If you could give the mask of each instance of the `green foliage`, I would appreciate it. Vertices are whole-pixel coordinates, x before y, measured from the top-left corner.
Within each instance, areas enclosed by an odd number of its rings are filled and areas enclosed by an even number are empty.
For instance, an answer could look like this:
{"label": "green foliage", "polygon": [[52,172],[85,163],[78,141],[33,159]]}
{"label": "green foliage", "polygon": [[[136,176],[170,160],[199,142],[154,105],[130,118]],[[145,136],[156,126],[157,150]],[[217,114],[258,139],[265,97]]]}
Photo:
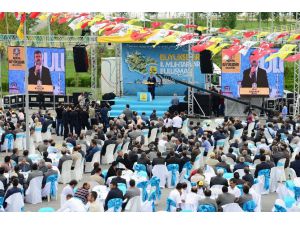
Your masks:
{"label": "green foliage", "polygon": [[237,13],[233,12],[231,13],[222,13],[221,21],[222,27],[228,27],[232,29],[234,29],[236,27],[237,17]]}

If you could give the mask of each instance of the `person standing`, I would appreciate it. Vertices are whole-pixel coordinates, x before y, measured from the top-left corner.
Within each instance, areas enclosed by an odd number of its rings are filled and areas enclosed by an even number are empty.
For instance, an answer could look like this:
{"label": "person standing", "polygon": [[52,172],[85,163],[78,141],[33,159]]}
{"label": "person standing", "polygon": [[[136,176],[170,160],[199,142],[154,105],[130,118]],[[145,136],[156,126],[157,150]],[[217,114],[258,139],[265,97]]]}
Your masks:
{"label": "person standing", "polygon": [[156,99],[155,98],[155,92],[156,78],[152,75],[154,74],[150,74],[150,76],[147,80],[148,84],[147,83],[148,87],[148,92],[150,92],[152,97],[152,100]]}
{"label": "person standing", "polygon": [[[56,132],[57,136],[63,136],[63,122],[62,118],[64,109],[62,103],[59,103],[59,106],[55,109],[56,113]],[[59,131],[60,129],[60,133]]]}

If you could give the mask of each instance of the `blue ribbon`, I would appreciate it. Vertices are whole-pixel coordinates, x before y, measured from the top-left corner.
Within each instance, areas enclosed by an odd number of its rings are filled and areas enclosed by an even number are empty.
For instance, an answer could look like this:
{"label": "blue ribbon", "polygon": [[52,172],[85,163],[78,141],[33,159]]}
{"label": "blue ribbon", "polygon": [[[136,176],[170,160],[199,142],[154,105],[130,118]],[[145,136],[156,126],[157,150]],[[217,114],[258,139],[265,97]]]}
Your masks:
{"label": "blue ribbon", "polygon": [[108,170],[102,170],[102,174],[104,178],[105,180],[108,172]]}
{"label": "blue ribbon", "polygon": [[14,139],[14,138],[13,134],[7,134],[5,137],[5,138],[7,141],[7,149],[13,149]]}
{"label": "blue ribbon", "polygon": [[250,200],[246,202],[243,204],[243,211],[250,212],[254,212],[254,211],[256,207],[256,203],[252,200]]}
{"label": "blue ribbon", "polygon": [[280,162],[278,162],[277,165],[279,167],[283,167],[284,165],[284,163]]}
{"label": "blue ribbon", "polygon": [[143,182],[139,182],[137,185],[137,187],[142,189],[142,200],[145,201],[148,199],[148,193],[147,191],[148,181],[141,181]]}
{"label": "blue ribbon", "polygon": [[285,196],[283,200],[284,201],[287,208],[291,208],[296,201],[295,198],[289,196]]}
{"label": "blue ribbon", "polygon": [[72,150],[74,147],[71,143],[66,143],[68,150]]}
{"label": "blue ribbon", "polygon": [[169,164],[167,167],[168,171],[171,171],[172,175],[171,180],[171,184],[173,187],[176,183],[176,173],[179,169],[179,165],[177,164]]}
{"label": "blue ribbon", "polygon": [[274,205],[274,209],[275,207],[274,212],[287,212],[287,210],[283,207],[276,204]]}
{"label": "blue ribbon", "polygon": [[155,195],[157,195],[155,191],[152,191],[149,197],[148,201],[152,201],[152,212],[156,212],[156,209],[155,204],[156,198],[157,196]]}
{"label": "blue ribbon", "polygon": [[150,181],[149,180],[151,186],[156,187],[155,193],[158,200],[159,199],[161,198],[161,191],[160,184],[160,180],[159,178],[154,176],[154,177],[151,178]]}
{"label": "blue ribbon", "polygon": [[146,170],[146,166],[142,164],[136,164],[134,167],[134,171],[141,172],[139,171],[143,171],[148,172]]}
{"label": "blue ribbon", "polygon": [[114,212],[120,211],[119,210],[122,206],[123,201],[122,200],[121,198],[115,198],[110,200],[109,200],[107,204],[108,206],[108,208],[114,208]]}
{"label": "blue ribbon", "polygon": [[50,207],[43,207],[45,208],[41,208],[37,211],[40,212],[55,212],[55,209],[54,209]]}
{"label": "blue ribbon", "polygon": [[222,169],[224,173],[227,173],[227,169],[219,166],[216,166],[216,171],[220,169]]}
{"label": "blue ribbon", "polygon": [[176,202],[173,200],[169,198],[167,198],[166,204],[167,206],[166,211],[170,212],[171,210],[171,206],[175,207],[176,209]]}
{"label": "blue ribbon", "polygon": [[0,197],[0,206],[3,206],[4,201],[4,197]]}
{"label": "blue ribbon", "polygon": [[122,191],[123,195],[125,195],[127,190],[126,184],[122,183],[121,183],[116,184],[118,185],[118,189]]}
{"label": "blue ribbon", "polygon": [[50,182],[50,195],[51,197],[55,197],[57,193],[55,192],[57,192],[55,184],[56,183],[58,179],[58,175],[54,174],[55,175],[50,175],[52,176],[47,177],[46,183]]}
{"label": "blue ribbon", "polygon": [[25,137],[24,133],[17,133],[16,136],[16,138],[24,138]]}
{"label": "blue ribbon", "polygon": [[190,176],[191,171],[193,166],[192,166],[191,162],[186,162],[183,167],[183,169],[186,169],[186,174],[184,176],[185,179],[188,179]]}
{"label": "blue ribbon", "polygon": [[35,130],[35,132],[41,132],[42,128],[40,127],[36,127]]}
{"label": "blue ribbon", "polygon": [[199,205],[197,211],[198,212],[216,212],[216,210],[214,206],[209,204],[202,204],[204,205]]}
{"label": "blue ribbon", "polygon": [[300,187],[298,187],[294,186],[295,199],[298,200],[299,197],[300,199]]}
{"label": "blue ribbon", "polygon": [[236,186],[238,187],[237,188],[240,190],[242,196],[243,194],[243,186],[244,185],[240,184]]}
{"label": "blue ribbon", "polygon": [[270,184],[270,169],[263,169],[265,170],[260,170],[258,174],[258,176],[263,176],[265,177],[264,188],[265,190],[269,190]]}

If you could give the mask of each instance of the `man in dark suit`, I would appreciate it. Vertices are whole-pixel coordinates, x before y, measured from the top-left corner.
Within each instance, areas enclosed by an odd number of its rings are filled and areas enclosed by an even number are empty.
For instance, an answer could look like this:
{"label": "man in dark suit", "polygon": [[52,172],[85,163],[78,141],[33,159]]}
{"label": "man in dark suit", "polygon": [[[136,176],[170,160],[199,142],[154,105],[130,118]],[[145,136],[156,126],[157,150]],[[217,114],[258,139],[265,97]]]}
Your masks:
{"label": "man in dark suit", "polygon": [[115,198],[119,198],[124,199],[123,194],[121,190],[117,188],[117,183],[115,181],[111,181],[110,186],[110,191],[109,191],[107,196],[105,200],[105,202],[104,209],[107,210],[108,208],[108,201]]}
{"label": "man in dark suit", "polygon": [[166,158],[166,165],[172,164],[176,164],[180,165],[181,163],[181,159],[174,154],[176,153],[172,150],[171,152],[170,150],[169,157]]}
{"label": "man in dark suit", "polygon": [[258,60],[255,59],[253,55],[250,55],[250,63],[251,67],[243,71],[243,79],[241,85],[242,87],[246,87],[251,88],[253,85],[253,83],[256,83],[256,87],[269,87],[267,75],[266,70],[262,69],[258,67]]}
{"label": "man in dark suit", "polygon": [[122,183],[126,185],[127,187],[127,183],[125,179],[121,177],[122,175],[122,170],[117,170],[117,177],[113,178],[111,182],[114,182],[118,184],[118,183]]}
{"label": "man in dark suit", "polygon": [[214,185],[223,185],[228,187],[228,183],[227,178],[226,180],[223,176],[224,171],[223,173],[223,169],[218,169],[217,172],[217,176],[212,177],[210,181],[210,187],[212,187]]}
{"label": "man in dark suit", "polygon": [[154,158],[152,161],[152,166],[154,167],[156,165],[164,165],[165,164],[165,160],[162,156],[161,152],[157,152],[157,158]]}
{"label": "man in dark suit", "polygon": [[255,170],[255,174],[254,175],[256,179],[258,176],[259,171],[266,169],[271,169],[271,167],[266,161],[266,157],[265,155],[261,155],[260,158],[261,163],[257,165]]}
{"label": "man in dark suit", "polygon": [[148,84],[148,92],[150,92],[152,97],[152,101],[153,100],[155,99],[155,92],[156,78],[152,75],[154,74],[150,74],[150,76],[147,80]]}
{"label": "man in dark suit", "polygon": [[43,66],[42,63],[42,55],[41,51],[38,50],[34,52],[34,58],[35,66],[31,67],[29,70],[28,84],[33,85],[37,85],[39,81],[41,84],[42,85],[52,85],[52,82],[50,72],[48,68]]}
{"label": "man in dark suit", "polygon": [[229,193],[228,192],[228,188],[227,186],[223,186],[222,189],[222,194],[219,194],[216,200],[216,201],[218,205],[219,211],[222,211],[222,206],[226,205],[227,204],[234,203],[235,199],[235,196],[233,194]]}

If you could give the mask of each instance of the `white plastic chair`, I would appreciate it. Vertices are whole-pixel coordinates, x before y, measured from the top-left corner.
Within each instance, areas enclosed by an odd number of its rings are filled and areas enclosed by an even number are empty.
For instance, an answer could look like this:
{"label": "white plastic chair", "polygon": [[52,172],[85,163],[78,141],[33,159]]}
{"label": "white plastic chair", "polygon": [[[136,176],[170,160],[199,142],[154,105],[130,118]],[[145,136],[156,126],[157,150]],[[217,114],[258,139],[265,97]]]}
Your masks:
{"label": "white plastic chair", "polygon": [[223,185],[213,185],[210,189],[212,193],[212,198],[217,198],[219,194],[222,194],[222,189]]}
{"label": "white plastic chair", "polygon": [[255,122],[251,122],[248,126],[248,131],[247,136],[250,137],[251,137],[251,133],[254,128],[255,124]]}
{"label": "white plastic chair", "polygon": [[294,180],[297,176],[295,170],[293,168],[289,168],[289,167],[285,169],[285,175],[287,180]]}
{"label": "white plastic chair", "polygon": [[23,140],[25,136],[25,133],[24,132],[20,132],[16,134],[16,137],[14,145],[16,149],[17,148],[20,150],[25,150],[26,148],[26,144],[25,146]]}
{"label": "white plastic chair", "polygon": [[47,128],[47,130],[45,134],[44,135],[44,139],[47,139],[48,140],[52,138],[51,130],[52,126],[52,124],[49,124]]}
{"label": "white plastic chair", "polygon": [[1,145],[1,150],[3,151],[7,151],[5,152],[8,153],[8,151],[12,151],[12,150],[14,146],[14,139],[13,134],[7,134],[6,136],[5,134],[4,142],[2,146]]}
{"label": "white plastic chair", "polygon": [[74,180],[79,181],[81,180],[83,175],[82,162],[82,157],[79,157],[76,162],[74,168],[74,170],[71,170],[71,175],[72,179],[76,179]]}
{"label": "white plastic chair", "polygon": [[239,173],[239,177],[242,178],[245,174],[244,169],[239,169],[234,172],[238,172]]}
{"label": "white plastic chair", "polygon": [[[50,202],[51,196],[51,182],[47,182],[45,185],[45,186],[42,190],[42,197],[47,197],[48,202]],[[57,174],[57,179],[55,183],[54,181],[55,194],[56,192],[55,198],[57,201],[58,194],[57,189],[58,191],[58,176]]]}
{"label": "white plastic chair", "polygon": [[168,175],[169,175],[169,173],[166,166],[164,165],[155,165],[152,170],[152,175],[158,177],[160,180],[160,186],[161,188],[165,188],[166,183]]}
{"label": "white plastic chair", "polygon": [[71,181],[71,174],[72,160],[67,160],[63,162],[61,175],[59,181],[59,183],[67,184],[68,183]]}
{"label": "white plastic chair", "polygon": [[234,139],[240,139],[243,133],[244,128],[242,128],[237,130],[234,132],[233,140]]}
{"label": "white plastic chair", "polygon": [[116,145],[114,144],[109,144],[106,148],[106,152],[104,156],[102,156],[102,164],[109,164],[113,162],[114,160],[114,150]]}
{"label": "white plastic chair", "polygon": [[91,162],[85,162],[85,173],[90,173],[92,171],[94,163],[97,162],[101,163],[100,162],[100,156],[101,152],[100,151],[96,152],[93,156],[93,158]]}
{"label": "white plastic chair", "polygon": [[273,142],[273,138],[272,137],[268,131],[268,130],[265,129],[264,132],[264,134],[266,138],[268,143],[272,143]]}
{"label": "white plastic chair", "polygon": [[20,192],[18,193],[13,194],[7,198],[5,202],[7,203],[7,205],[5,211],[8,212],[22,212],[22,210],[25,204],[24,205],[24,200],[23,196]]}
{"label": "white plastic chair", "polygon": [[242,208],[238,205],[240,204],[234,203],[229,203],[231,204],[227,204],[222,206],[223,210],[223,212],[243,212]]}
{"label": "white plastic chair", "polygon": [[42,186],[43,176],[39,176],[34,178],[30,181],[28,189],[27,188],[26,193],[25,202],[32,204],[42,203]]}
{"label": "white plastic chair", "polygon": [[125,212],[141,212],[141,198],[140,196],[136,196],[130,199],[129,200],[126,205],[125,210]]}
{"label": "white plastic chair", "polygon": [[123,154],[128,153],[128,148],[130,143],[128,140],[122,147],[122,152],[125,153]]}
{"label": "white plastic chair", "polygon": [[154,142],[157,135],[158,129],[159,128],[153,128],[151,131],[150,138],[149,136],[148,143]]}

